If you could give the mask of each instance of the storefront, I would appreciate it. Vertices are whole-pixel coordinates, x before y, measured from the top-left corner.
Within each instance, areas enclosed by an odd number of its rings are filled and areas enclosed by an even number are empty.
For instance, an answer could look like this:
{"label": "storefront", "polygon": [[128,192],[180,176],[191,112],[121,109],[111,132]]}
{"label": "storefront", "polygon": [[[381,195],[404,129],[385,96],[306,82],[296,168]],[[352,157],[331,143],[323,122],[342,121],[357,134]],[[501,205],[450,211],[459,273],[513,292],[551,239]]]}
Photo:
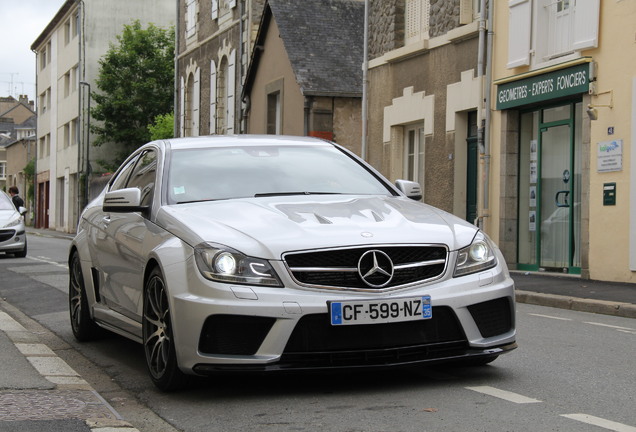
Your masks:
{"label": "storefront", "polygon": [[[502,137],[503,145],[514,158],[506,167],[508,177],[517,183],[515,192],[509,192],[507,198],[514,198],[517,205],[514,230],[516,234],[516,251],[508,251],[507,258],[516,257],[516,269],[532,271],[555,271],[579,275],[586,262],[586,231],[581,229],[588,221],[584,216],[588,203],[583,202],[589,187],[589,168],[582,163],[589,149],[589,118],[584,108],[593,78],[590,58],[583,58],[576,61],[496,81],[497,89],[497,109],[506,120],[512,131]],[[506,189],[511,191],[515,185]]]}

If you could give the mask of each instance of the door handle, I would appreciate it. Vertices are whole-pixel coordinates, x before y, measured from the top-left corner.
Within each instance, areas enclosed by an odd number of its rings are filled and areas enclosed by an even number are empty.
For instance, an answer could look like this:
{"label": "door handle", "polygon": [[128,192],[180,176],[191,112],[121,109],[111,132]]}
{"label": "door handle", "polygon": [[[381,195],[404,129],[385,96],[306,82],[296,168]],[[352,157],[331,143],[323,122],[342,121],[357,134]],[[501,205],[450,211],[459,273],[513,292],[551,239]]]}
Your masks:
{"label": "door handle", "polygon": [[[556,193],[555,198],[555,203],[557,207],[570,207],[569,202],[568,204],[568,199],[570,191],[568,190],[561,190]],[[563,202],[560,202],[560,196],[563,196]]]}

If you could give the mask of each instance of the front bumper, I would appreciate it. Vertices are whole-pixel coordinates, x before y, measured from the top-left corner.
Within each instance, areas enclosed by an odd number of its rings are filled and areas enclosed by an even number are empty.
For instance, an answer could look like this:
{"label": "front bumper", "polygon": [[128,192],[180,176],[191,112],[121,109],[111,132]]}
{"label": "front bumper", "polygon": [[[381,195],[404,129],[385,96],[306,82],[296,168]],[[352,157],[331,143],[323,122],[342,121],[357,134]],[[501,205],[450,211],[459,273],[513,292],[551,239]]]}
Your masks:
{"label": "front bumper", "polygon": [[[428,284],[377,294],[310,289],[299,287],[291,280],[283,280],[284,288],[272,288],[215,284],[202,278],[193,263],[189,262],[181,269],[168,269],[165,273],[169,287],[186,286],[183,292],[172,294],[173,330],[179,365],[184,372],[199,374],[236,371],[246,372],[324,370],[397,367],[481,357],[493,357],[516,349],[514,285],[506,271],[501,266],[479,273],[458,278],[447,277]],[[393,323],[344,326],[330,326],[327,302],[358,299],[401,297],[431,295],[433,309],[433,319]],[[277,269],[279,275],[286,275],[281,269]]]}
{"label": "front bumper", "polygon": [[23,251],[26,246],[26,233],[24,227],[19,226],[14,228],[8,228],[0,229],[0,252],[10,253]]}

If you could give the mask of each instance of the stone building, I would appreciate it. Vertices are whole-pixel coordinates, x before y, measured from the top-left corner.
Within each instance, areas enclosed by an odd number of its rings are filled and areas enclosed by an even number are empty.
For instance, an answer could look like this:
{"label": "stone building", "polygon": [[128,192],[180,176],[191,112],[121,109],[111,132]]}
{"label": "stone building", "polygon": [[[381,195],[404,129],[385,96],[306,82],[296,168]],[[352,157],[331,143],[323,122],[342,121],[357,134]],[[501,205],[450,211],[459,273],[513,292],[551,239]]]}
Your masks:
{"label": "stone building", "polygon": [[421,182],[424,201],[453,213],[471,222],[478,223],[478,174],[479,170],[478,131],[483,112],[482,96],[484,68],[480,61],[480,54],[485,59],[485,41],[480,39],[479,16],[479,2],[474,0],[371,0],[369,19],[368,110],[369,124],[364,152],[368,161],[393,181],[399,178]]}

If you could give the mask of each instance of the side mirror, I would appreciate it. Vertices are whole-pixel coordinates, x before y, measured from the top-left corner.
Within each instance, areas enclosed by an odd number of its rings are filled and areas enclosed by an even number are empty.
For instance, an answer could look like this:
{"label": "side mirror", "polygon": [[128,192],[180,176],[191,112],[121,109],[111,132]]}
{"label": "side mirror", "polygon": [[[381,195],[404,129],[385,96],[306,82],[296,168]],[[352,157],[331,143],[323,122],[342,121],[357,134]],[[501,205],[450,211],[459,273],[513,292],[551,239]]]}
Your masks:
{"label": "side mirror", "polygon": [[28,211],[26,207],[21,206],[18,209],[18,213],[19,211],[20,215],[24,216],[27,212]]}
{"label": "side mirror", "polygon": [[397,180],[395,184],[398,189],[407,197],[414,200],[419,201],[422,199],[422,191],[419,183],[411,181],[405,180]]}
{"label": "side mirror", "polygon": [[149,208],[146,206],[141,206],[141,191],[137,188],[126,188],[108,192],[106,193],[103,204],[103,211],[113,213],[145,212]]}

